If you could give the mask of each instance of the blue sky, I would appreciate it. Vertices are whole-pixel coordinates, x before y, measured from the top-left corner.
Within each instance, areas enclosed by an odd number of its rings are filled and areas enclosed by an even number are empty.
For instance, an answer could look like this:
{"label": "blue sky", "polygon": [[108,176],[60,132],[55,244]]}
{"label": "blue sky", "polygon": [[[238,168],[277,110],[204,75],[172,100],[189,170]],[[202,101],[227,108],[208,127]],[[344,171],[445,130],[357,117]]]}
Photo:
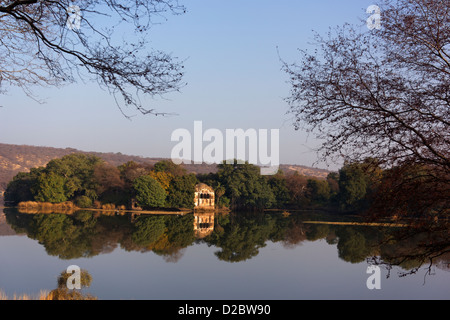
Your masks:
{"label": "blue sky", "polygon": [[[356,0],[322,1],[284,0],[280,1],[258,0],[199,0],[179,1],[187,7],[188,13],[180,16],[167,16],[168,20],[153,27],[150,43],[153,48],[169,52],[185,61],[185,86],[180,93],[169,94],[165,98],[149,101],[159,111],[176,113],[178,116],[164,117],[144,116],[131,109],[124,111],[130,115],[136,115],[131,121],[126,119],[117,108],[112,97],[95,83],[83,82],[59,88],[33,88],[34,92],[46,103],[40,104],[29,98],[19,89],[9,88],[7,94],[0,97],[0,142],[4,143],[75,148],[86,151],[113,152],[150,157],[170,157],[171,150],[176,143],[169,140],[174,129],[183,128],[193,131],[194,120],[202,120],[204,129],[215,128],[222,130],[229,128],[280,129],[280,163],[312,166],[317,160],[317,154],[312,150],[320,144],[311,134],[293,130],[291,116],[286,114],[288,106],[284,99],[290,94],[286,75],[281,70],[279,55],[287,62],[299,61],[298,48],[308,49],[314,30],[323,34],[331,27],[348,23],[361,25],[360,19],[367,19],[365,9],[376,1]],[[315,167],[327,168],[327,164],[319,163]],[[331,169],[336,169],[338,165],[329,164]]]}

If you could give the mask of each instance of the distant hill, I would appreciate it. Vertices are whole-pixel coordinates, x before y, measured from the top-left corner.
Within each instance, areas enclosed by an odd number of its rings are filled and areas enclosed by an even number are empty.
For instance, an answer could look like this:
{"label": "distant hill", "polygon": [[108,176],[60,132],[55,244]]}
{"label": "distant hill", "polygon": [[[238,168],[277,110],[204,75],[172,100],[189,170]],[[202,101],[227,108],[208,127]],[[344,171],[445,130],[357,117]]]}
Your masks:
{"label": "distant hill", "polygon": [[[0,193],[5,190],[8,183],[18,172],[26,172],[35,167],[45,166],[50,160],[74,153],[81,153],[98,156],[107,162],[115,166],[131,161],[139,163],[145,163],[154,164],[164,158],[149,158],[118,153],[86,152],[71,148],[59,148],[35,146],[4,144],[0,143]],[[287,174],[297,172],[302,175],[321,178],[325,178],[330,171],[297,165],[280,165],[280,168]],[[205,173],[216,172],[218,166],[205,164],[185,164],[184,167],[191,173],[201,174]]]}

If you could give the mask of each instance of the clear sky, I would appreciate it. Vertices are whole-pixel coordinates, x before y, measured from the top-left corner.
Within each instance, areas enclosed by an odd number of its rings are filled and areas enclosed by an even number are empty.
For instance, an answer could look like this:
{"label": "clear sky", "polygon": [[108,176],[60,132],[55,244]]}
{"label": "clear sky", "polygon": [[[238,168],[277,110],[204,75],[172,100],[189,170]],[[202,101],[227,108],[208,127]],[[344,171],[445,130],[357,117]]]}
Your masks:
{"label": "clear sky", "polygon": [[[289,87],[286,74],[282,71],[279,55],[287,62],[299,61],[298,48],[308,49],[314,31],[324,34],[332,27],[346,23],[361,25],[361,19],[367,19],[365,9],[377,1],[367,0],[314,1],[306,0],[195,0],[187,1],[179,0],[188,10],[185,15],[177,16],[167,15],[167,21],[153,28],[151,42],[153,48],[169,52],[185,61],[185,79],[187,85],[181,91],[153,101],[151,106],[162,112],[172,112],[179,115],[168,117],[145,116],[131,109],[124,111],[130,115],[136,115],[131,121],[125,118],[116,106],[113,98],[94,83],[80,83],[59,88],[34,88],[34,92],[46,103],[40,104],[29,98],[19,89],[8,89],[7,95],[0,95],[0,142],[65,148],[70,147],[86,151],[113,152],[150,157],[169,157],[175,142],[170,142],[171,134],[175,129],[184,128],[193,131],[194,120],[202,120],[204,129],[215,128],[222,130],[238,128],[247,129],[280,129],[280,163],[312,166],[318,160],[314,150],[319,144],[312,135],[293,129],[291,116],[287,114],[288,106],[284,99],[289,96]],[[327,168],[326,164],[320,162],[316,167]],[[330,169],[336,169],[336,165],[331,164]]]}

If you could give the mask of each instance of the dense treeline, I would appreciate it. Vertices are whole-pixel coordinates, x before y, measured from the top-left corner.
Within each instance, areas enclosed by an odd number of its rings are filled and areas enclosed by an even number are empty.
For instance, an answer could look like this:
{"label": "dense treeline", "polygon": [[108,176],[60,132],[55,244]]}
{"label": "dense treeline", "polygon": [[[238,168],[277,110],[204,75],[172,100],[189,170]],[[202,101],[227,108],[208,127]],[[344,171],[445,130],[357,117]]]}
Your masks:
{"label": "dense treeline", "polygon": [[219,205],[228,205],[235,210],[248,210],[274,208],[283,209],[325,209],[335,212],[343,212],[364,213],[374,218],[412,216],[432,221],[438,217],[448,217],[449,186],[445,184],[437,185],[433,179],[436,171],[431,167],[412,165],[383,169],[376,159],[369,158],[361,162],[355,163],[346,163],[336,172],[329,173],[326,179],[313,178],[295,174],[286,175],[280,170],[276,175],[268,176],[259,176],[259,168],[249,164],[221,164],[216,174],[198,175],[199,180],[214,187]]}
{"label": "dense treeline", "polygon": [[[254,211],[272,208],[281,209],[326,209],[343,212],[364,212],[372,208],[377,208],[377,212],[388,212],[391,216],[406,212],[413,214],[427,212],[433,215],[445,212],[448,192],[448,186],[443,186],[441,194],[423,194],[422,190],[428,185],[426,179],[433,171],[423,167],[398,168],[383,170],[373,158],[360,163],[347,163],[337,172],[331,172],[326,179],[313,178],[295,174],[286,175],[280,170],[277,174],[270,176],[261,176],[259,167],[246,163],[220,164],[216,173],[198,174],[188,173],[186,169],[168,160],[162,160],[153,165],[130,161],[116,167],[95,156],[82,154],[72,154],[51,161],[44,167],[31,169],[30,172],[17,174],[9,184],[4,199],[14,205],[26,201],[57,203],[70,201],[80,208],[109,206],[127,208],[138,206],[145,209],[154,208],[193,208],[195,185],[200,182],[208,184],[214,188],[216,195],[216,206],[220,208],[227,207],[235,211]],[[409,184],[404,183],[408,179]]]}
{"label": "dense treeline", "polygon": [[128,208],[135,199],[137,206],[144,208],[170,208],[179,207],[192,208],[194,200],[194,190],[197,180],[194,174],[187,174],[185,169],[166,160],[162,160],[154,165],[138,163],[131,161],[116,167],[95,156],[78,153],[51,160],[45,167],[33,168],[29,172],[17,174],[8,185],[5,195],[5,201],[15,206],[21,202],[32,201],[53,203],[72,202],[78,207],[83,208],[108,206]]}

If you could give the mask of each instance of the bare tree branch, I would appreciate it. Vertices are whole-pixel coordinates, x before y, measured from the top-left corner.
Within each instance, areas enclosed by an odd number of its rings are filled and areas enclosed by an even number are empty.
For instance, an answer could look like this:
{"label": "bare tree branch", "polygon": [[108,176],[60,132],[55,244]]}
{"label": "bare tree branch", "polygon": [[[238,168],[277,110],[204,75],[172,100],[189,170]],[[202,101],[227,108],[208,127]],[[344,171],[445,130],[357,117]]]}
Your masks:
{"label": "bare tree branch", "polygon": [[[316,35],[317,50],[313,53],[301,50],[302,58],[300,63],[288,64],[282,60],[283,69],[289,77],[291,92],[287,100],[293,115],[295,128],[315,132],[324,142],[321,149],[323,159],[343,157],[349,161],[360,162],[367,158],[375,158],[387,168],[406,166],[402,172],[391,176],[401,180],[397,184],[393,181],[390,189],[385,191],[403,205],[412,200],[411,195],[417,195],[416,200],[424,199],[423,209],[429,212],[448,211],[450,198],[450,68],[448,52],[450,52],[450,0],[381,0],[382,30],[363,31],[348,24],[330,31],[327,38]],[[399,183],[412,174],[417,180]],[[430,172],[426,178],[418,173],[425,168]],[[429,195],[420,196],[420,188],[428,191]],[[395,193],[398,187],[402,188],[404,194]]]}
{"label": "bare tree branch", "polygon": [[[117,105],[124,114],[123,107],[130,106],[144,114],[165,115],[143,104],[137,96],[155,97],[178,91],[185,84],[181,83],[184,74],[182,63],[169,54],[148,48],[149,31],[154,23],[155,17],[163,17],[164,13],[181,14],[186,10],[175,0],[159,0],[109,1],[89,0],[75,2],[68,0],[59,1],[37,0],[8,1],[4,0],[0,3],[0,86],[4,91],[7,84],[21,87],[28,95],[33,96],[31,89],[35,85],[46,86],[57,86],[85,78],[83,71],[114,95]],[[78,5],[80,9],[80,29],[70,30],[65,24],[71,18],[67,9],[73,5]],[[117,38],[122,33],[127,35],[128,42]]]}

